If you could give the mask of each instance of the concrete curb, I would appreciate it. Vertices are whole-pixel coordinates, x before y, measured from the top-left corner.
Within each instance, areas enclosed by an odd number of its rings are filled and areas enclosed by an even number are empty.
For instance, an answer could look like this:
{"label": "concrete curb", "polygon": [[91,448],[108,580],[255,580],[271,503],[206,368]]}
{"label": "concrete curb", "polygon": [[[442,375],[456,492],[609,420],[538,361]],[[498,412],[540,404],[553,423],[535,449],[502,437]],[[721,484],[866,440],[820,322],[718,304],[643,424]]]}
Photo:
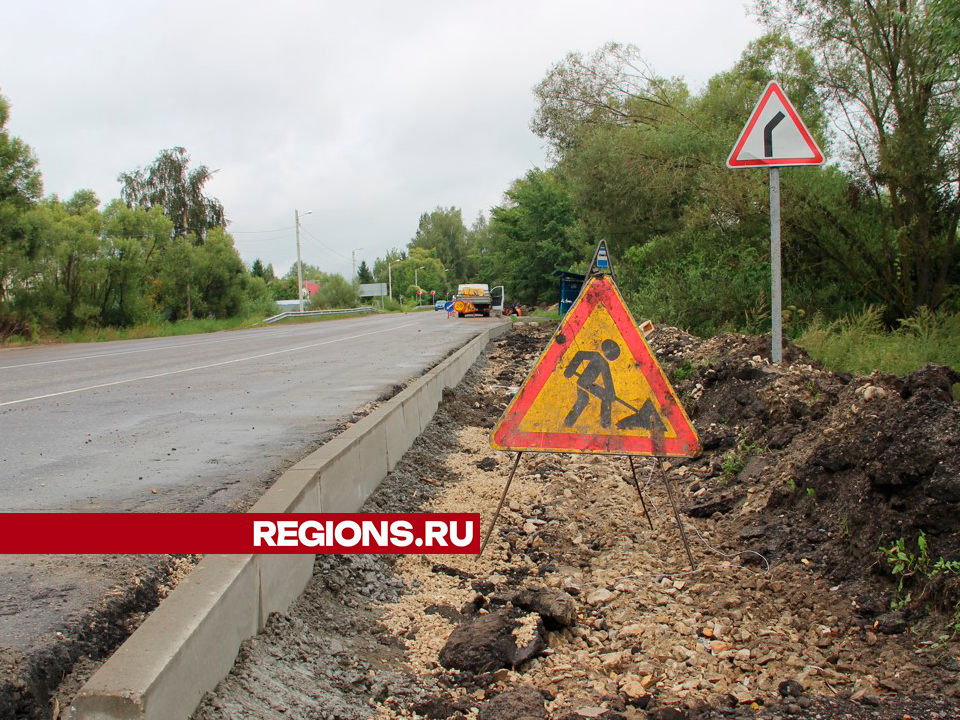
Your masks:
{"label": "concrete curb", "polygon": [[[302,592],[312,576],[314,555],[207,555],[81,689],[70,708],[72,717],[82,720],[163,720],[189,717],[203,698],[231,669],[243,640],[262,630],[271,612],[285,611]],[[512,324],[505,322],[482,333],[387,402],[284,473],[249,512],[352,512],[358,509],[411,446],[435,413],[444,388],[457,385],[490,340],[508,332]]]}

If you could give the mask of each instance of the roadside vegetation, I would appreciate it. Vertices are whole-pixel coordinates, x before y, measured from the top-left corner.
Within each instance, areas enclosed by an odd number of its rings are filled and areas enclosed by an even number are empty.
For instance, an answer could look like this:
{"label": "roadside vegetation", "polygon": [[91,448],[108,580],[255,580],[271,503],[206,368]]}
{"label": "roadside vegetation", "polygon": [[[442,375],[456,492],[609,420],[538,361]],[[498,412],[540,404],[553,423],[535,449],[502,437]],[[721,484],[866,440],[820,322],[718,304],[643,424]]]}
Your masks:
{"label": "roadside vegetation", "polygon": [[[821,167],[788,168],[782,175],[784,331],[833,368],[904,371],[929,360],[956,366],[960,304],[960,192],[957,175],[960,158],[960,8],[951,0],[756,0],[751,9],[768,31],[745,48],[739,60],[698,87],[650,65],[635,45],[608,43],[591,54],[571,53],[549,68],[534,90],[537,105],[529,127],[549,146],[549,163],[510,182],[499,205],[471,220],[454,206],[422,212],[410,239],[345,279],[306,264],[303,279],[321,282],[311,307],[348,307],[358,302],[357,283],[390,283],[385,310],[407,309],[452,296],[459,282],[504,284],[508,301],[547,308],[558,301],[555,268],[583,272],[598,240],[608,240],[618,283],[636,315],[706,336],[726,331],[769,331],[769,222],[767,172],[726,168],[727,155],[766,84],[775,78],[784,88],[829,161]],[[0,337],[74,333],[196,319],[224,320],[272,313],[272,300],[297,297],[295,267],[281,277],[258,259],[247,269],[235,251],[221,203],[202,194],[211,173],[204,165],[190,170],[184,149],[163,150],[153,164],[120,175],[120,198],[104,205],[87,190],[67,200],[42,196],[40,173],[30,147],[4,130],[8,105],[1,103],[0,117]]]}
{"label": "roadside vegetation", "polygon": [[874,369],[899,374],[906,374],[928,363],[939,364],[960,368],[960,314],[943,312],[935,314],[925,309],[918,312],[916,316],[900,321],[899,326],[891,330],[884,325],[880,307],[870,307],[859,313],[831,322],[818,318],[807,327],[796,341],[829,369],[868,374]]}
{"label": "roadside vegetation", "polygon": [[532,169],[507,187],[502,203],[467,227],[456,208],[438,208],[423,215],[409,244],[375,261],[371,274],[385,283],[390,261],[395,288],[412,291],[413,268],[421,266],[421,285],[448,288],[459,278],[505,285],[508,299],[528,305],[554,305],[558,295],[553,269],[584,271],[598,239],[609,241],[618,283],[636,315],[706,336],[726,331],[769,332],[769,222],[767,172],[727,169],[725,159],[767,82],[778,79],[828,158],[824,167],[789,168],[782,173],[785,331],[832,367],[865,372],[875,368],[904,373],[927,361],[957,364],[960,260],[957,232],[960,205],[956,169],[960,164],[960,33],[960,8],[945,0],[921,1],[759,0],[752,8],[769,32],[746,47],[738,61],[699,88],[649,66],[638,47],[610,42],[591,55],[571,53],[551,67],[534,90],[538,105],[530,126],[552,150],[549,167]]}

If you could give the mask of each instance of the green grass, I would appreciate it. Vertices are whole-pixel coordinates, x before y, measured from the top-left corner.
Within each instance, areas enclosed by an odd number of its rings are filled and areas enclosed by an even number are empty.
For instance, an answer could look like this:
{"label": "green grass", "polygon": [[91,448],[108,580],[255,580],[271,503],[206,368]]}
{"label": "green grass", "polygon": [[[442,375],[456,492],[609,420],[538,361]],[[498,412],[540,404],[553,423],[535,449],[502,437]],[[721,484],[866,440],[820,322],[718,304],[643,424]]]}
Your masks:
{"label": "green grass", "polygon": [[[61,342],[74,343],[106,342],[111,341],[200,334],[232,330],[248,329],[260,325],[265,317],[259,315],[221,319],[205,319],[183,320],[175,322],[149,322],[124,328],[90,328],[51,335],[41,335],[39,343]],[[352,314],[290,318],[276,324],[295,324],[328,321],[361,316],[368,313],[350,313]],[[39,344],[20,336],[12,336],[0,344],[0,348]]]}
{"label": "green grass", "polygon": [[100,342],[208,333],[229,330],[249,328],[261,321],[261,316],[243,318],[182,320],[177,322],[149,322],[124,328],[88,328],[64,333],[50,339],[57,342]]}
{"label": "green grass", "polygon": [[551,310],[536,308],[530,312],[525,314],[532,317],[539,317],[553,319],[557,319],[561,317],[557,310]]}
{"label": "green grass", "polygon": [[900,321],[900,327],[891,331],[885,330],[881,324],[881,308],[871,307],[862,312],[834,322],[814,321],[795,342],[801,346],[828,369],[867,374],[875,370],[903,375],[929,363],[944,365],[960,370],[960,313],[933,313],[924,309],[912,318]]}
{"label": "green grass", "polygon": [[356,313],[320,316],[294,317],[284,319],[271,324],[277,325],[300,324],[314,322],[320,322],[348,318],[352,318],[375,314],[368,312]]}

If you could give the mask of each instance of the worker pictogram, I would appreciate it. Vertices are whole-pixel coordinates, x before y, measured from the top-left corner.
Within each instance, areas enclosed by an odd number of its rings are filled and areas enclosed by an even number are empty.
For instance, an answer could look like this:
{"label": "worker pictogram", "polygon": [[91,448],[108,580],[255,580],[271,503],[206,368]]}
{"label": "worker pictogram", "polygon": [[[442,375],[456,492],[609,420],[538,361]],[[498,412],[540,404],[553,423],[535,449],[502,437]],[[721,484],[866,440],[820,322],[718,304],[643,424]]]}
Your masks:
{"label": "worker pictogram", "polygon": [[502,450],[577,452],[606,454],[690,457],[699,454],[700,442],[694,429],[609,275],[592,277],[492,433],[491,446]]}
{"label": "worker pictogram", "polygon": [[727,162],[728,167],[760,167],[823,164],[824,156],[790,101],[778,83],[771,81],[767,86],[736,142]]}

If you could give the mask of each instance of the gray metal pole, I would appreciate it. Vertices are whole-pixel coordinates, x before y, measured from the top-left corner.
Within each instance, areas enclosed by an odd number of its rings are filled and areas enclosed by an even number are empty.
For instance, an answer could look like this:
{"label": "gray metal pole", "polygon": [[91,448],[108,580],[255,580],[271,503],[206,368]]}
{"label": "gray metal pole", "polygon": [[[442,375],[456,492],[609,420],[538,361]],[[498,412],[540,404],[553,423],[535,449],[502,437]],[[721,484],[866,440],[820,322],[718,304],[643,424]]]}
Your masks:
{"label": "gray metal pole", "polygon": [[776,167],[771,167],[770,173],[771,258],[772,348],[771,361],[779,364],[782,360],[782,323],[781,276],[780,189],[780,169]]}
{"label": "gray metal pole", "polygon": [[300,235],[299,214],[295,208],[296,241],[297,245],[297,269],[298,287],[297,287],[299,306],[299,310],[302,314],[304,310],[302,292],[303,287],[302,274],[301,246]]}

